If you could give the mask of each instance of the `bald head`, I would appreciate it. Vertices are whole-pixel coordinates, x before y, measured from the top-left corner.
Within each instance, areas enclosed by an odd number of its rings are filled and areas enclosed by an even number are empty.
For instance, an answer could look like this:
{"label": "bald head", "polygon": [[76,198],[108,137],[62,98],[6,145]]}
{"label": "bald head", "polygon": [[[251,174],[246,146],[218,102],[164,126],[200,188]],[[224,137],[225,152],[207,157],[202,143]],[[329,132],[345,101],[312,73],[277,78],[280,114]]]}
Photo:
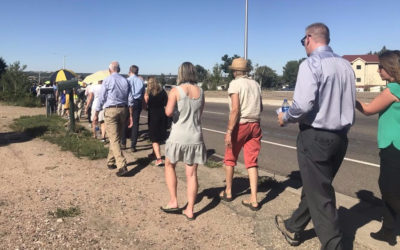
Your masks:
{"label": "bald head", "polygon": [[112,73],[116,72],[117,73],[121,72],[120,71],[120,66],[118,62],[119,61],[114,61],[110,63],[109,67],[109,71]]}
{"label": "bald head", "polygon": [[328,45],[330,41],[330,34],[329,29],[325,24],[321,23],[313,23],[306,28],[306,33],[307,35],[311,35],[312,39],[317,43]]}

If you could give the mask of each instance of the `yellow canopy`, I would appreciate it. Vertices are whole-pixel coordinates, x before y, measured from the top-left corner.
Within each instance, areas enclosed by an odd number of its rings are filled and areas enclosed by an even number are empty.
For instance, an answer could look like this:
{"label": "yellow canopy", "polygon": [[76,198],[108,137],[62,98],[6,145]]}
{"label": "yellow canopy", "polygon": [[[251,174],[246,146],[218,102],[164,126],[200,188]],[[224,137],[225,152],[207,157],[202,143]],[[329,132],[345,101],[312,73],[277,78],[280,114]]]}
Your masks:
{"label": "yellow canopy", "polygon": [[87,76],[83,81],[84,82],[87,84],[98,84],[98,80],[99,81],[103,80],[110,75],[109,71],[107,70],[101,70],[103,71],[98,71],[92,74]]}

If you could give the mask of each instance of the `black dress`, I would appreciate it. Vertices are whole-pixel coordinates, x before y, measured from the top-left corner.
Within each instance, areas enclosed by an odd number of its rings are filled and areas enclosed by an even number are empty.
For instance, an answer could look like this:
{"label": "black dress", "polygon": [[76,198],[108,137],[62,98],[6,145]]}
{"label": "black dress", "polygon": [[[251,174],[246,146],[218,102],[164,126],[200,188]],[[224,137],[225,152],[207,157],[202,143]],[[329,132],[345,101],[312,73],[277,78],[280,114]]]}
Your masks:
{"label": "black dress", "polygon": [[148,125],[149,137],[152,142],[159,142],[157,143],[163,142],[166,138],[167,122],[167,118],[165,114],[165,107],[167,103],[168,99],[167,93],[163,90],[153,97],[150,93],[147,105],[148,111]]}

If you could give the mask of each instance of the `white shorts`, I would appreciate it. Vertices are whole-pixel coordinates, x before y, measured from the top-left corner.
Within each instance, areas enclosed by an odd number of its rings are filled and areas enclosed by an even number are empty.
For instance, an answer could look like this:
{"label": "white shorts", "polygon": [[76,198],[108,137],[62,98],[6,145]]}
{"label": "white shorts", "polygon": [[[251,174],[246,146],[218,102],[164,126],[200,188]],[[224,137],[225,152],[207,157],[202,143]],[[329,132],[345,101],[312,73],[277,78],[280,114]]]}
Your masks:
{"label": "white shorts", "polygon": [[[104,109],[100,111],[98,115],[98,122],[103,122],[104,120]],[[96,111],[92,110],[91,115],[91,120],[93,121]]]}

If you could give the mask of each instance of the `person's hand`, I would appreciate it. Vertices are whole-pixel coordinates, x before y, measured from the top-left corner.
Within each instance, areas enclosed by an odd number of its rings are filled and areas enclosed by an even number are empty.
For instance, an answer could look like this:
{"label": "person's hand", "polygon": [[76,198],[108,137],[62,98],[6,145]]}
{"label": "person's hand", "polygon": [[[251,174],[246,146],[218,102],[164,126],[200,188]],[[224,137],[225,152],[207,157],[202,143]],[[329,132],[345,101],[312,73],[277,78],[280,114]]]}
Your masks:
{"label": "person's hand", "polygon": [[284,112],[280,112],[278,115],[278,123],[282,128],[285,124],[283,120],[283,118]]}
{"label": "person's hand", "polygon": [[225,136],[225,146],[229,148],[233,147],[232,146],[231,132],[230,134],[230,132],[227,132]]}
{"label": "person's hand", "polygon": [[131,116],[129,116],[129,123],[128,128],[131,128],[133,125],[133,117]]}

